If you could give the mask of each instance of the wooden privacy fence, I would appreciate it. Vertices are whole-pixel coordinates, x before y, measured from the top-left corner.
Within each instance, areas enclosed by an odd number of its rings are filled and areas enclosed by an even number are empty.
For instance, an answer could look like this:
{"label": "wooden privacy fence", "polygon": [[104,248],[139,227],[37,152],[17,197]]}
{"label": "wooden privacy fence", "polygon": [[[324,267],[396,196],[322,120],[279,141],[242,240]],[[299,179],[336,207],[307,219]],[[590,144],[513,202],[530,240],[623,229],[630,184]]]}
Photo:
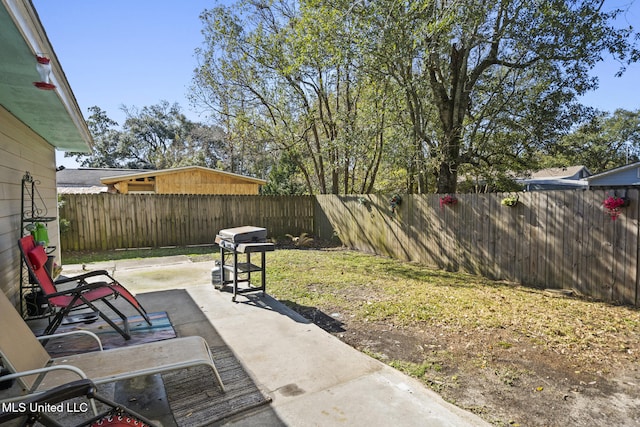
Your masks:
{"label": "wooden privacy fence", "polygon": [[[622,209],[622,215],[615,221],[610,218],[602,204],[611,191],[563,191],[519,193],[519,203],[514,207],[503,206],[500,201],[508,194],[457,194],[458,204],[441,206],[438,195],[403,195],[403,203],[392,214],[388,196],[316,196],[316,234],[326,238],[335,233],[345,245],[360,250],[455,271],[463,271],[495,279],[503,279],[537,287],[573,290],[604,301],[638,305],[638,245],[639,241],[638,218],[639,190],[627,190],[626,194],[631,200],[630,206]],[[618,189],[619,196],[625,192]]]}
{"label": "wooden privacy fence", "polygon": [[441,207],[438,195],[403,195],[402,204],[392,213],[388,196],[367,195],[347,196],[324,195],[316,196],[224,196],[103,194],[95,195],[65,195],[59,217],[70,221],[71,229],[61,234],[61,250],[104,250],[120,248],[157,247],[176,245],[212,244],[219,229],[245,225],[266,227],[272,237],[309,232],[322,239],[338,237],[344,245],[359,250],[455,271],[463,271],[495,279],[502,279],[538,287],[572,290],[605,301],[639,305],[639,190],[617,191],[631,199],[630,206],[623,208],[621,217],[614,221],[608,216],[602,204],[611,191],[563,191],[519,193],[519,202],[514,208],[500,205],[506,194],[457,194],[458,204]]}
{"label": "wooden privacy fence", "polygon": [[63,203],[59,213],[60,218],[69,221],[69,229],[61,233],[61,247],[63,251],[102,250],[125,248],[180,246],[203,244],[213,244],[217,232],[222,229],[246,225],[265,227],[271,236],[282,236],[288,233],[294,235],[313,232],[313,210],[314,202],[312,197],[191,195],[113,194],[102,193],[98,194],[68,194],[63,196]]}

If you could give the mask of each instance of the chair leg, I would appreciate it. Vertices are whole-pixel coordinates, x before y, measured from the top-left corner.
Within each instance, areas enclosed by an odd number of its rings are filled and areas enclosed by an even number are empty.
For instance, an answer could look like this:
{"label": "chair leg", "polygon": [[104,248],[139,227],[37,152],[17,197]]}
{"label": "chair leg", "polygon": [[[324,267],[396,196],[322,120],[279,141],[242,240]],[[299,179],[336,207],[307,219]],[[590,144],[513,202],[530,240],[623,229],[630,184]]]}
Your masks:
{"label": "chair leg", "polygon": [[131,339],[127,317],[120,311],[116,308],[105,298],[101,299],[108,307],[122,319],[123,323],[123,329],[116,324],[104,313],[88,300],[81,298],[85,304],[96,312],[106,322],[126,340]]}
{"label": "chair leg", "polygon": [[104,313],[100,312],[100,316],[118,332],[122,335],[125,340],[130,340],[131,338],[129,325],[127,317],[110,303],[105,299],[101,300],[114,312],[120,317],[123,323],[122,328],[117,325]]}
{"label": "chair leg", "polygon": [[43,335],[52,335],[58,328],[61,324],[65,315],[66,311],[61,309],[57,312],[52,320],[51,320],[43,333]]}
{"label": "chair leg", "polygon": [[[85,305],[96,313],[116,331],[126,340],[131,339],[129,324],[126,316],[112,304],[108,301],[106,297],[101,299],[108,307],[122,319],[123,325],[122,329],[105,314],[95,306],[92,302],[80,295],[78,295],[68,306],[60,310],[46,328],[44,334],[46,335],[50,335],[54,333],[62,323],[64,317],[70,313],[77,299],[81,300]],[[148,323],[151,324],[147,316],[143,316]],[[46,341],[42,344],[45,345]]]}
{"label": "chair leg", "polygon": [[118,282],[110,276],[109,277],[114,280],[111,285],[115,292],[116,291],[117,295],[125,299],[131,306],[135,308],[138,312],[144,319],[149,326],[152,326],[152,323],[146,311],[134,296],[125,288]]}
{"label": "chair leg", "polygon": [[[62,324],[64,317],[70,313],[79,297],[80,296],[76,295],[71,302],[64,307],[61,307],[47,327],[44,332],[44,335],[52,335],[58,328]],[[44,340],[43,345],[47,344]]]}

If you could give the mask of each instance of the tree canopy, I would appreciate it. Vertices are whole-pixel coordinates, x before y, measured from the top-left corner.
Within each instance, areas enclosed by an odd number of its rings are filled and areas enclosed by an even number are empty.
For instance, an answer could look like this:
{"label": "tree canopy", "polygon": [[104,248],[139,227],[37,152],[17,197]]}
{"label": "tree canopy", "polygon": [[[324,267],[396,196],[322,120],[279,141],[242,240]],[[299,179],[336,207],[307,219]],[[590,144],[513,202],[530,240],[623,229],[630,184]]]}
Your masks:
{"label": "tree canopy", "polygon": [[[232,5],[215,7],[202,13],[204,47],[198,50],[200,65],[194,74],[193,101],[209,109],[236,147],[247,146],[249,152],[269,153],[275,159],[284,153],[309,193],[350,193],[382,191],[455,193],[460,174],[495,174],[532,168],[541,153],[549,153],[570,132],[586,111],[577,101],[578,97],[597,86],[597,79],[588,73],[606,54],[625,64],[638,59],[633,28],[617,26],[622,9],[607,9],[603,0],[538,1],[524,0],[412,0],[404,3],[393,0],[272,0],[241,0]],[[265,167],[278,161],[266,160]]]}
{"label": "tree canopy", "polygon": [[584,165],[593,173],[599,173],[622,165],[640,160],[640,110],[632,111],[619,109],[612,113],[598,112],[582,121],[574,131],[560,139],[549,151],[549,153],[542,157],[544,165],[557,166]]}
{"label": "tree canopy", "polygon": [[408,0],[237,0],[234,4],[219,5],[202,13],[204,45],[196,51],[199,62],[190,92],[191,101],[209,113],[211,124],[193,123],[182,114],[180,106],[163,101],[150,107],[122,107],[127,116],[121,127],[98,107],[90,107],[88,124],[95,141],[94,153],[70,153],[85,167],[163,168],[198,165],[269,179],[268,194],[405,192],[412,193],[454,193],[462,181],[481,180],[496,189],[511,190],[509,176],[541,167],[583,164],[595,172],[638,158],[638,113],[620,110],[610,115],[579,104],[579,96],[597,87],[598,79],[590,74],[594,64],[609,56],[622,66],[638,60],[637,35],[631,27],[620,25],[623,9],[610,8],[603,0]]}
{"label": "tree canopy", "polygon": [[127,116],[121,130],[118,123],[108,117],[106,112],[95,106],[89,108],[90,115],[87,123],[94,140],[94,147],[92,153],[66,153],[67,156],[74,156],[83,167],[139,168],[162,169],[181,166],[194,165],[209,167],[220,167],[228,155],[224,146],[225,136],[218,128],[192,122],[183,115],[179,106],[163,101],[156,105],[146,106],[139,110],[132,107],[122,107]]}

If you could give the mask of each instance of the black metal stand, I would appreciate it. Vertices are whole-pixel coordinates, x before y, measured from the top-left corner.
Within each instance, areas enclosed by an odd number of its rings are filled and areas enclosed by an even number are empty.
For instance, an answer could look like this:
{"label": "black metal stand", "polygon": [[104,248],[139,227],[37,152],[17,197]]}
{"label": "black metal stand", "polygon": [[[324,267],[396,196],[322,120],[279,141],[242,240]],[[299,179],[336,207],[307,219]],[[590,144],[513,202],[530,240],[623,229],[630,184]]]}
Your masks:
{"label": "black metal stand", "polygon": [[[21,214],[21,222],[20,227],[21,233],[28,234],[31,228],[38,223],[46,223],[56,221],[56,217],[48,217],[44,201],[40,195],[37,187],[40,183],[31,176],[29,172],[26,172],[22,179]],[[21,257],[20,280],[20,313],[26,319],[32,319],[48,317],[52,314],[51,309],[45,301],[41,301],[39,287],[31,277],[24,262]],[[52,274],[53,260],[52,256],[47,264],[47,268]],[[47,246],[47,253],[51,253],[55,250],[55,246]]]}
{"label": "black metal stand", "polygon": [[[234,244],[217,238],[216,240],[220,247],[221,262],[220,269],[220,280],[221,288],[224,289],[227,285],[231,285],[232,289],[232,301],[236,302],[237,295],[252,292],[262,292],[263,296],[265,295],[266,285],[266,252],[275,250],[273,243],[258,243]],[[251,280],[252,273],[260,273],[260,285],[256,286]],[[260,253],[260,264],[256,265],[251,262],[251,255]],[[246,255],[246,262],[241,262],[239,255]]]}

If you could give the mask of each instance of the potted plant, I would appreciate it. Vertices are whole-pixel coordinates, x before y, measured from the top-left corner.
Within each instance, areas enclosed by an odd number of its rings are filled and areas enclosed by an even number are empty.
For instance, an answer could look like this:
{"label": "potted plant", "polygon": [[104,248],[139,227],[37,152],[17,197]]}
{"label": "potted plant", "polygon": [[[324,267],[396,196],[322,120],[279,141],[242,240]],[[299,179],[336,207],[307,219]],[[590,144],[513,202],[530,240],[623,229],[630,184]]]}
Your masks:
{"label": "potted plant", "polygon": [[604,206],[612,220],[616,220],[619,216],[621,212],[621,208],[629,206],[630,202],[629,198],[623,197],[619,197],[614,195],[606,198],[603,203]]}
{"label": "potted plant", "polygon": [[446,196],[440,198],[440,206],[441,208],[446,205],[452,206],[457,204],[458,202],[457,198],[454,196],[450,195],[446,195]]}
{"label": "potted plant", "polygon": [[509,196],[502,199],[501,204],[508,207],[513,207],[517,205],[519,201],[519,196]]}

